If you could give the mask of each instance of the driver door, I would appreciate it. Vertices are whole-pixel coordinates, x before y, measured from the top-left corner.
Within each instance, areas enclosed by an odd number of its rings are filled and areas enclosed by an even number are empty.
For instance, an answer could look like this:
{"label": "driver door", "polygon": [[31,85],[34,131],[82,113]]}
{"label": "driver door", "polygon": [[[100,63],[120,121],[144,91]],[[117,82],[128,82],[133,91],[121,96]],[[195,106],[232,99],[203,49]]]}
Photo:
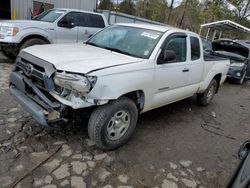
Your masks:
{"label": "driver door", "polygon": [[[180,99],[185,98],[186,94],[185,87],[187,86],[188,72],[189,72],[187,58],[187,44],[188,42],[186,34],[178,33],[169,36],[165,41],[162,47],[161,52],[158,58],[156,63],[155,74],[155,79],[154,92],[153,105],[155,108],[167,104],[174,102]],[[163,62],[161,59],[163,55],[165,49],[175,53],[175,59],[170,61]]]}
{"label": "driver door", "polygon": [[75,27],[76,14],[78,13],[74,12],[70,12],[67,14],[58,22],[56,30],[56,37],[57,43],[76,43],[77,41],[78,29],[79,28]]}

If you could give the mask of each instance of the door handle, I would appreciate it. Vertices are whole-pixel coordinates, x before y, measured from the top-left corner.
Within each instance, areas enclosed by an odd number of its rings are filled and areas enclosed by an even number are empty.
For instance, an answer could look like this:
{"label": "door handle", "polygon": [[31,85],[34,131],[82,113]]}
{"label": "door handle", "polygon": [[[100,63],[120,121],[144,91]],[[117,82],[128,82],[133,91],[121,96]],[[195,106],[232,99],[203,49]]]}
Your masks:
{"label": "door handle", "polygon": [[190,69],[186,68],[181,71],[183,72],[189,72],[189,70]]}

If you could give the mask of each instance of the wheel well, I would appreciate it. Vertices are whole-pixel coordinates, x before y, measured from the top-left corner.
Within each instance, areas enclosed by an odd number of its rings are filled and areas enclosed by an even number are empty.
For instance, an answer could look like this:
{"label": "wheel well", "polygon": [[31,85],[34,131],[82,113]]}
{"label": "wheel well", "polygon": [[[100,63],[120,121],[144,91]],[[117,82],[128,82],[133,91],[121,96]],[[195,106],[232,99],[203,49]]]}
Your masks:
{"label": "wheel well", "polygon": [[212,79],[215,79],[216,80],[218,85],[216,90],[216,94],[218,92],[220,85],[222,74],[218,74]]}
{"label": "wheel well", "polygon": [[137,90],[139,91],[134,91],[123,95],[120,97],[126,97],[130,99],[135,102],[136,105],[139,111],[141,111],[144,107],[144,103],[145,99],[144,92],[141,90]]}
{"label": "wheel well", "polygon": [[20,45],[21,45],[25,42],[31,39],[37,38],[43,40],[49,44],[50,44],[50,41],[46,38],[40,35],[30,35],[26,37],[21,41]]}

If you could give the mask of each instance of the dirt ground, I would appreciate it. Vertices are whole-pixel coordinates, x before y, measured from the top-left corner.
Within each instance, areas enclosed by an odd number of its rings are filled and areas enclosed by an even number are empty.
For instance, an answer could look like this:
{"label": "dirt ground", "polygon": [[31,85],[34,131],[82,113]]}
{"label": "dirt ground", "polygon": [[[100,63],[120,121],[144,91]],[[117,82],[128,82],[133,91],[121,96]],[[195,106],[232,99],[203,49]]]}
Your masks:
{"label": "dirt ground", "polygon": [[98,149],[88,138],[86,130],[86,122],[81,125],[75,124],[64,125],[59,129],[45,129],[40,127],[11,97],[8,90],[8,77],[13,65],[0,54],[0,187],[17,187],[21,188],[38,187],[52,188],[61,187],[73,187],[77,188],[92,187],[104,187],[109,188],[116,187],[125,188],[136,187],[159,187],[166,188],[187,187],[212,188],[223,187],[238,164],[237,152],[242,142],[250,139],[250,82],[240,86],[227,83],[223,85],[210,106],[206,107],[200,107],[196,105],[195,97],[189,98],[180,102],[140,115],[137,130],[130,142],[123,147],[115,151],[105,153]]}

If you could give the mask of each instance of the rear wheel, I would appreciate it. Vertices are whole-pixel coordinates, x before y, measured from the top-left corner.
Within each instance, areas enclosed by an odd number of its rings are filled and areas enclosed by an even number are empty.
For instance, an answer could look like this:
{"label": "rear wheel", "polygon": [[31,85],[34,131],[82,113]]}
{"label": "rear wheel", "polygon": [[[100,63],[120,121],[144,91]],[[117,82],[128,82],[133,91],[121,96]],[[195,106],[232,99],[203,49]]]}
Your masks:
{"label": "rear wheel", "polygon": [[133,134],[136,127],[138,115],[137,107],[133,101],[129,99],[124,97],[99,107],[95,110],[93,112],[90,118],[88,126],[88,132],[90,139],[94,141],[99,148],[105,150],[112,150],[117,148],[127,143],[130,138]]}
{"label": "rear wheel", "polygon": [[215,94],[218,87],[218,84],[216,80],[214,78],[210,83],[208,87],[204,93],[200,94],[197,95],[197,101],[199,105],[206,106],[210,104]]}

